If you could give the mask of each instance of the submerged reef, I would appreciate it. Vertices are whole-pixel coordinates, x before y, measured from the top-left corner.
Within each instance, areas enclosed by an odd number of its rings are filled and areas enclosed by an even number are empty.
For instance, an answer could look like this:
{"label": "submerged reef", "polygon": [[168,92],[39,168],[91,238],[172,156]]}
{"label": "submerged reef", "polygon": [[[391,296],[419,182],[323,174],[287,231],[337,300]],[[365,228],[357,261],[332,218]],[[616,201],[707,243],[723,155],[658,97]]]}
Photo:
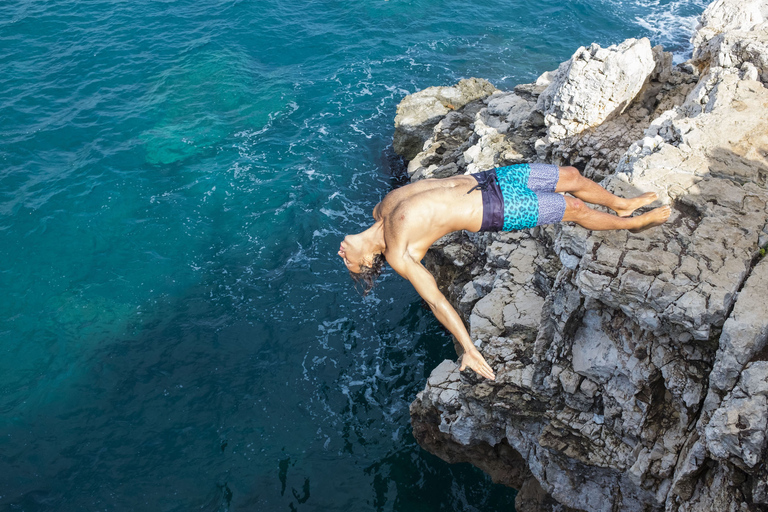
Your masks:
{"label": "submerged reef", "polygon": [[511,233],[455,233],[439,240],[424,259],[498,376],[489,382],[447,360],[436,368],[410,408],[414,435],[424,448],[450,462],[468,461],[490,474],[495,481],[518,488],[517,510],[649,511],[768,511],[768,258],[763,258],[768,241],[768,4],[762,0],[718,0],[707,8],[693,37],[692,59],[674,66],[670,54],[642,39],[630,39],[616,46],[579,48],[570,60],[532,82],[504,92],[482,79],[464,80],[453,87],[433,87],[408,96],[400,103],[395,121],[395,149],[407,159],[411,180],[468,173],[520,162],[544,162],[574,166],[618,195],[634,196],[651,190],[674,209],[668,223],[642,233],[594,232],[564,224]]}

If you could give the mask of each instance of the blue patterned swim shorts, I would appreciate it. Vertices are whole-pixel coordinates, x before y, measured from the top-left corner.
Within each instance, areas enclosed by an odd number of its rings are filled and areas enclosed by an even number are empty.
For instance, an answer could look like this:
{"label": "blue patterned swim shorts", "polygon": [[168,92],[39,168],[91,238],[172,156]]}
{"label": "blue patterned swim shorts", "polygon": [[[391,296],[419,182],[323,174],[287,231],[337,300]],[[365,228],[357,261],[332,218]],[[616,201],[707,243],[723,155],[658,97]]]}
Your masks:
{"label": "blue patterned swim shorts", "polygon": [[482,190],[483,216],[481,231],[513,231],[561,221],[565,212],[565,198],[560,194],[554,192],[559,178],[559,170],[557,166],[548,164],[518,164],[485,171],[471,175],[479,182],[477,187]]}

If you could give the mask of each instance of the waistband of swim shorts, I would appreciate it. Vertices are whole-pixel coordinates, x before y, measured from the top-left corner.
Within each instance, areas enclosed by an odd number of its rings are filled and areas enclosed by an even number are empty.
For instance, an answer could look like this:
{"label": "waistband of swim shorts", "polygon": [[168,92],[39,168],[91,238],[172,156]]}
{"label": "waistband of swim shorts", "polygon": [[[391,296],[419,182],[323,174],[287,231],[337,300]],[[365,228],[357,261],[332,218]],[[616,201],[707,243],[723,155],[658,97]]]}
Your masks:
{"label": "waistband of swim shorts", "polygon": [[503,228],[504,220],[504,208],[502,195],[500,187],[496,178],[496,171],[493,169],[472,175],[477,181],[482,194],[483,214],[480,231],[499,231]]}

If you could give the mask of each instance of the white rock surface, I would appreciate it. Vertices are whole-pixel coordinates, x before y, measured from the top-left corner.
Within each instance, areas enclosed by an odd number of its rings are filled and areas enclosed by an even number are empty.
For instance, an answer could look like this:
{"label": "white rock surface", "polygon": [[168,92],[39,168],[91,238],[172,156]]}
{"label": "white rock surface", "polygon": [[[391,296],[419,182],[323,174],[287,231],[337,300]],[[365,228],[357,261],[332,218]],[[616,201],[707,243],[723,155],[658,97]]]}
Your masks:
{"label": "white rock surface", "polygon": [[550,141],[559,140],[576,135],[588,129],[596,127],[613,115],[622,112],[639,93],[654,70],[656,65],[649,40],[645,38],[637,40],[630,39],[618,45],[602,48],[595,44],[588,48],[580,47],[570,60],[561,65],[548,88],[539,96],[537,107],[544,115]]}

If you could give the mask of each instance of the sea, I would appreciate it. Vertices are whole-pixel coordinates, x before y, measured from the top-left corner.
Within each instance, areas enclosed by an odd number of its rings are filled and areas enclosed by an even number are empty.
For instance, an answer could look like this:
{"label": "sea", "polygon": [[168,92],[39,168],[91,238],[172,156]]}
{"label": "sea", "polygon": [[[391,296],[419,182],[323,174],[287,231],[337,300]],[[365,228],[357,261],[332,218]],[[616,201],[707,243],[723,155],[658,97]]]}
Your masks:
{"label": "sea", "polygon": [[362,0],[357,2],[333,0],[1,0],[0,17],[0,511],[513,511],[515,493],[468,464],[450,465],[422,449],[412,437],[408,408],[437,364],[456,357],[451,340],[406,281],[386,269],[374,293],[363,299],[336,254],[343,235],[367,228],[375,203],[404,181],[404,162],[392,150],[394,116],[402,97],[427,87],[452,85],[463,78],[480,77],[507,91],[555,68],[580,46],[617,44],[630,37],[648,37],[683,61],[691,54],[690,39],[706,0]]}

